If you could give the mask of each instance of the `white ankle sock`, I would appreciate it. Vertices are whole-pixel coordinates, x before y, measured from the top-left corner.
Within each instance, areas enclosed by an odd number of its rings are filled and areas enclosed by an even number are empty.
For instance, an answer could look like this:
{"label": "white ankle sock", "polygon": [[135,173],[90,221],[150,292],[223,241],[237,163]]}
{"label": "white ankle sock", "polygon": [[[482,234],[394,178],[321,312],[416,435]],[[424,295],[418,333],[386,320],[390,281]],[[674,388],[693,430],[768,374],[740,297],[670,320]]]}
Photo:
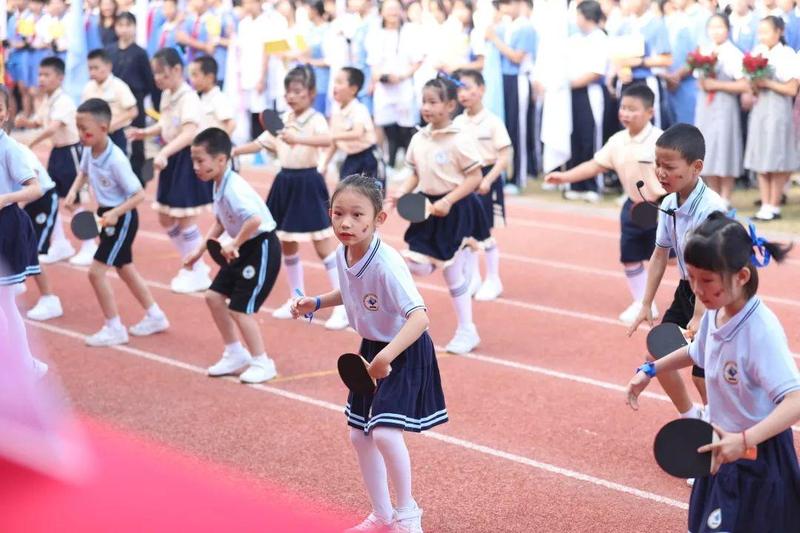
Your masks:
{"label": "white ankle sock", "polygon": [[180,224],[176,223],[166,229],[166,232],[170,240],[173,245],[179,252],[181,258],[183,258],[182,247],[181,230],[179,225]]}
{"label": "white ankle sock", "polygon": [[647,278],[647,273],[643,263],[639,263],[638,265],[631,267],[626,267],[624,270],[629,289],[634,302],[642,302],[646,288]]}
{"label": "white ankle sock", "polygon": [[287,275],[290,287],[290,298],[295,298],[297,295],[297,290],[304,294],[304,282],[303,267],[301,262],[299,253],[291,255],[284,255],[283,260],[287,271]]}
{"label": "white ankle sock", "polygon": [[338,272],[336,262],[336,252],[334,251],[322,260],[324,265],[332,287],[334,290],[339,289],[340,285],[339,284]]}
{"label": "white ankle sock", "polygon": [[63,219],[60,214],[56,216],[53,228],[52,239],[52,245],[62,245],[69,244],[64,231],[63,223]]}
{"label": "white ankle sock", "polygon": [[236,341],[225,345],[225,351],[231,354],[244,354],[247,352],[243,346],[240,341]]}
{"label": "white ankle sock", "polygon": [[[202,239],[202,235],[197,225],[195,224],[182,229],[180,233],[180,239],[179,250],[182,258],[186,257],[200,246]],[[197,262],[194,267],[197,268]]]}
{"label": "white ankle sock", "polygon": [[122,329],[123,327],[119,316],[118,315],[114,317],[105,321],[105,325],[110,328],[115,329]]}
{"label": "white ankle sock", "polygon": [[91,239],[87,240],[82,240],[81,243],[80,251],[83,252],[84,250],[88,250],[96,248],[96,243],[94,239]]}
{"label": "white ankle sock", "polygon": [[146,311],[147,316],[151,318],[158,319],[164,317],[164,313],[160,308],[157,303],[153,303]]}
{"label": "white ankle sock", "polygon": [[703,413],[701,409],[694,405],[690,409],[684,413],[681,413],[680,416],[682,418],[689,418],[702,419]]}
{"label": "white ankle sock", "polygon": [[458,329],[471,327],[473,323],[472,318],[472,306],[471,297],[469,293],[469,282],[464,275],[464,262],[469,258],[461,251],[456,254],[453,262],[442,271],[452,299],[458,322]]}
{"label": "white ankle sock", "polygon": [[499,251],[496,244],[492,244],[491,246],[485,249],[486,269],[487,273],[485,278],[489,279],[495,279],[499,280]]}
{"label": "white ankle sock", "polygon": [[392,523],[393,511],[390,495],[386,467],[383,456],[374,442],[372,435],[367,435],[361,430],[354,428],[350,428],[350,440],[356,452],[363,480],[372,504],[374,514],[386,523]]}

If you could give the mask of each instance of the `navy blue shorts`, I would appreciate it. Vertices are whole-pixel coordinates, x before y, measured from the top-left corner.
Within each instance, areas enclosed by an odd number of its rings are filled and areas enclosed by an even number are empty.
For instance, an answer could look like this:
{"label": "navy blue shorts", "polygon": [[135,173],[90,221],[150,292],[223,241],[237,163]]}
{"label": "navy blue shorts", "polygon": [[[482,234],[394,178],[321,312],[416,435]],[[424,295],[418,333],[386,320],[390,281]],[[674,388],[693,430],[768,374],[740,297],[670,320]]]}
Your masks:
{"label": "navy blue shorts", "polygon": [[212,181],[204,182],[196,177],[191,160],[190,148],[186,147],[168,158],[167,166],[160,172],[158,180],[157,197],[157,203],[164,208],[169,208],[177,210],[192,210],[212,203]]}
{"label": "navy blue shorts", "polygon": [[32,221],[36,237],[38,254],[47,254],[49,250],[50,242],[52,234],[58,215],[58,196],[55,188],[45,192],[41,198],[27,204],[24,209]]}
{"label": "navy blue shorts", "polygon": [[276,222],[278,231],[289,233],[312,233],[322,231],[331,227],[331,223],[328,210],[330,201],[328,191],[322,175],[314,167],[305,169],[282,169],[277,175],[267,196],[266,203]]}
{"label": "navy blue shorts", "polygon": [[382,164],[375,155],[377,148],[373,146],[363,151],[353,154],[348,154],[343,161],[340,171],[340,180],[348,176],[354,174],[362,174],[373,177],[380,182],[385,195],[386,182],[385,181],[385,174],[382,170]]}
{"label": "navy blue shorts", "polygon": [[47,171],[56,184],[56,190],[59,197],[63,198],[67,196],[77,176],[79,166],[82,152],[82,145],[77,144],[59,147],[54,147],[51,152],[48,160]]}
{"label": "navy blue shorts", "polygon": [[[94,256],[94,260],[109,266],[120,268],[133,261],[132,250],[133,241],[138,230],[138,211],[134,209],[120,216],[116,225],[102,228],[100,232],[100,243]],[[106,207],[100,207],[96,215],[101,216],[112,208]]]}
{"label": "navy blue shorts", "polygon": [[[420,432],[449,421],[434,347],[428,332],[424,332],[420,337],[391,363],[391,372],[387,378],[379,380],[376,392],[371,395],[364,395],[349,393],[345,410],[348,426],[367,432],[377,426],[384,426],[397,428],[407,431]],[[359,353],[370,363],[387,343],[363,339]]]}
{"label": "navy blue shorts", "polygon": [[645,261],[650,259],[655,248],[656,231],[657,226],[647,229],[640,229],[631,219],[631,209],[634,203],[628,198],[621,209],[620,216],[621,233],[620,240],[620,261],[623,263],[636,263],[641,261]]}
{"label": "navy blue shorts", "polygon": [[[489,192],[485,195],[477,194],[483,208],[488,226],[491,230],[494,226],[495,217],[500,217],[505,221],[506,212],[505,208],[504,191],[504,179],[502,175],[493,182]],[[486,176],[493,167],[491,166],[486,166],[482,168],[482,175]]]}
{"label": "navy blue shorts", "polygon": [[27,276],[39,274],[41,271],[38,260],[36,235],[30,218],[27,213],[16,204],[12,204],[0,209],[0,270],[0,286],[8,286],[24,282]]}
{"label": "navy blue shorts", "polygon": [[210,286],[211,290],[229,298],[228,308],[233,311],[246,314],[252,314],[258,311],[273,287],[281,266],[281,252],[280,243],[274,232],[260,234],[244,243],[239,250],[239,257],[227,266],[220,269]]}
{"label": "navy blue shorts", "polygon": [[690,498],[688,528],[691,533],[715,533],[719,532],[744,533],[784,533],[800,531],[800,472],[791,428],[758,445],[757,460],[745,459],[722,465],[716,475],[696,479]]}

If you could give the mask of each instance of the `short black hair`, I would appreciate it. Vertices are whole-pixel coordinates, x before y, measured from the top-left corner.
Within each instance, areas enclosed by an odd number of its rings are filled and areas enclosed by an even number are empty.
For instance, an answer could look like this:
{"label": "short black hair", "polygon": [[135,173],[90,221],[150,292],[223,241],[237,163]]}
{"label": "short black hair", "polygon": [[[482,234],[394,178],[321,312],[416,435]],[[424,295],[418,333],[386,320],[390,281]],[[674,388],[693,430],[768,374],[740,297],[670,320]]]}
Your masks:
{"label": "short black hair", "polygon": [[605,17],[605,16],[599,3],[595,0],[586,0],[577,5],[577,11],[586,19],[598,25]]}
{"label": "short black hair", "polygon": [[376,215],[383,209],[383,185],[377,178],[361,173],[347,176],[339,182],[331,196],[330,203],[333,207],[333,203],[338,194],[348,189],[352,189],[364,196],[369,200],[373,207]]}
{"label": "short black hair", "polygon": [[431,89],[437,92],[440,99],[444,102],[453,101],[457,99],[457,88],[455,84],[449,76],[441,76],[441,75],[426,82],[423,87],[423,91],[427,89]]}
{"label": "short black hair", "polygon": [[126,21],[136,26],[137,22],[136,17],[131,13],[126,11],[117,14],[115,18],[115,23],[122,21]]}
{"label": "short black hair", "polygon": [[102,48],[98,48],[93,50],[88,53],[87,58],[89,60],[95,59],[99,59],[107,64],[111,64],[112,62],[110,55]]}
{"label": "short black hair", "polygon": [[176,66],[180,66],[183,68],[182,58],[176,49],[171,47],[167,47],[159,50],[154,54],[152,60],[160,64],[169,68],[172,68]]}
{"label": "short black hair", "polygon": [[51,68],[56,71],[59,75],[63,76],[65,72],[65,64],[63,60],[55,56],[50,56],[52,57],[47,57],[41,60],[40,64],[40,68]]}
{"label": "short black hair", "polygon": [[307,64],[302,64],[291,69],[286,75],[284,79],[284,85],[285,89],[288,89],[292,83],[299,83],[309,91],[315,91],[316,85],[316,78],[313,70],[311,66]]}
{"label": "short black hair", "polygon": [[349,86],[357,88],[357,92],[359,92],[363,86],[365,79],[364,73],[360,69],[353,67],[343,67],[342,70],[346,74],[348,83]]}
{"label": "short black hair", "polygon": [[678,123],[667,129],[656,141],[656,146],[662,148],[677,151],[685,161],[689,163],[699,160],[703,160],[705,156],[705,141],[703,136],[699,129],[693,125],[682,123]]}
{"label": "short black hair", "polygon": [[214,57],[207,55],[202,55],[195,58],[192,62],[198,64],[202,73],[205,75],[213,75],[216,82],[218,74],[218,64]]}
{"label": "short black hair", "polygon": [[622,91],[621,97],[629,97],[639,99],[647,110],[654,107],[655,97],[654,92],[643,82],[638,82],[632,84]]}
{"label": "short black hair", "polygon": [[483,76],[481,72],[475,69],[461,69],[456,71],[453,75],[454,79],[468,78],[472,80],[476,85],[481,86],[485,86],[485,81]]}
{"label": "short black hair", "polygon": [[228,134],[222,129],[216,127],[212,127],[204,130],[195,136],[192,142],[192,146],[204,147],[210,156],[224,155],[228,158],[231,158],[232,142]]}
{"label": "short black hair", "polygon": [[88,114],[98,121],[110,125],[112,114],[109,104],[105,100],[98,98],[90,98],[78,106],[77,113],[83,113]]}

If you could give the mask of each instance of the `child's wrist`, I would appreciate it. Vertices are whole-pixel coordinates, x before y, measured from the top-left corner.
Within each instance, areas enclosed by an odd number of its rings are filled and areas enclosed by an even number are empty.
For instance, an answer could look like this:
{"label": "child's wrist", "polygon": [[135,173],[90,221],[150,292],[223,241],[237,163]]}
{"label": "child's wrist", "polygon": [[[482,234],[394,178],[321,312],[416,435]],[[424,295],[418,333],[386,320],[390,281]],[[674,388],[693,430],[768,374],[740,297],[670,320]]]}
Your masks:
{"label": "child's wrist", "polygon": [[317,296],[318,297],[314,297],[314,307],[315,305],[313,312],[317,312],[322,306],[322,302],[321,297]]}

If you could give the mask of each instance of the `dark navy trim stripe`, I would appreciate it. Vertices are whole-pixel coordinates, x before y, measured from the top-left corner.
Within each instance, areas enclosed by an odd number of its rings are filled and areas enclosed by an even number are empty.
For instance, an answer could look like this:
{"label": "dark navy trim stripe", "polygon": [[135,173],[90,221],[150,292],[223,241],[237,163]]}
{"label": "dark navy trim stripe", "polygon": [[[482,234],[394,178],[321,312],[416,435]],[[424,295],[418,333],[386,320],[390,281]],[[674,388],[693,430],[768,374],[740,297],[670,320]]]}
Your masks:
{"label": "dark navy trim stripe", "polygon": [[365,263],[356,275],[357,278],[360,278],[366,270],[372,261],[376,254],[381,243],[381,239],[377,238],[376,243],[373,249],[367,259]]}
{"label": "dark navy trim stripe", "polygon": [[733,329],[731,333],[723,339],[726,342],[730,341],[738,332],[742,327],[745,322],[756,310],[760,306],[761,302],[760,300],[756,300],[756,301],[752,306],[746,313],[739,322]]}
{"label": "dark navy trim stripe", "polygon": [[405,313],[405,317],[407,318],[410,314],[419,309],[426,309],[428,308],[424,305],[418,305],[411,308]]}

